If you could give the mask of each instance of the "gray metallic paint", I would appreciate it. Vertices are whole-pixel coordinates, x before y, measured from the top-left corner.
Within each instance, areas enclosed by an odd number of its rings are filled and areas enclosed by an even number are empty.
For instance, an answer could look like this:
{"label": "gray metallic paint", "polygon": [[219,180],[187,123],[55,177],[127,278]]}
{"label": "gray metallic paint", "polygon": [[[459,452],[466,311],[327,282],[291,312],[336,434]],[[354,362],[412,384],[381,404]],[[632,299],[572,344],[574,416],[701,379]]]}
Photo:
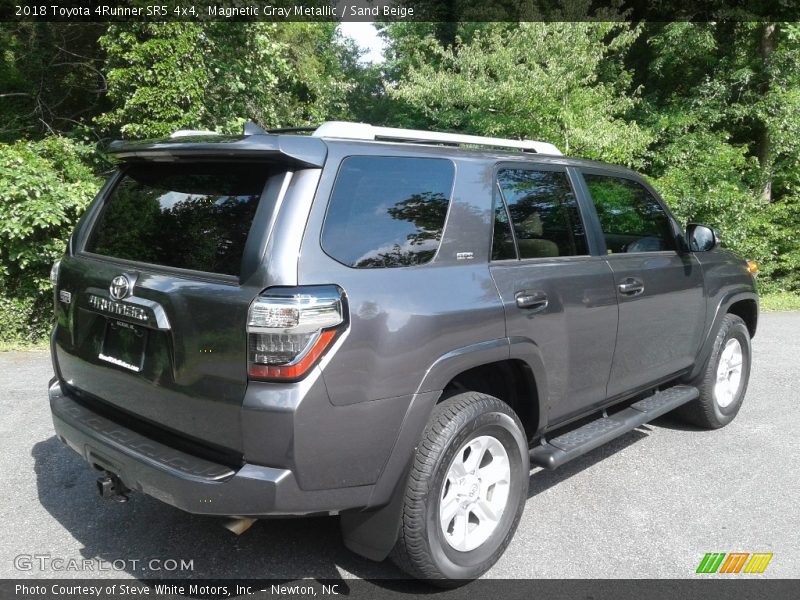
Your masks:
{"label": "gray metallic paint", "polygon": [[[80,297],[91,288],[104,289],[119,272],[137,273],[136,295],[161,305],[173,328],[158,343],[167,360],[155,361],[139,376],[96,361],[97,314],[55,302],[58,324],[53,333],[53,359],[60,383],[74,385],[162,427],[243,453],[245,464],[236,474],[245,483],[218,489],[219,504],[200,507],[191,498],[201,492],[177,478],[150,471],[132,454],[118,453],[115,458],[149,494],[171,489],[175,505],[194,513],[265,515],[376,507],[388,503],[403,475],[429,415],[449,380],[469,368],[507,359],[524,362],[534,379],[529,401],[541,404],[532,442],[545,430],[639,390],[632,387],[660,384],[675,371],[698,371],[723,314],[736,299],[756,299],[753,283],[742,262],[725,251],[608,257],[579,171],[598,168],[644,181],[629,170],[574,159],[391,143],[323,140],[293,136],[254,136],[243,141],[204,141],[201,148],[186,140],[126,148],[129,155],[208,153],[223,146],[231,156],[287,156],[293,170],[271,181],[253,223],[240,279],[101,258],[82,251],[87,233],[115,179],[108,183],[77,228],[62,266],[59,286]],[[350,269],[324,254],[319,241],[328,201],[341,159],[357,154],[447,158],[456,165],[456,180],[439,251],[429,264],[398,269]],[[351,311],[349,328],[307,378],[294,384],[247,381],[245,322],[248,305],[266,287],[337,283],[344,291]],[[566,168],[581,205],[592,256],[489,263],[495,169],[501,164]],[[616,279],[631,271],[647,277],[645,296],[617,302]],[[548,309],[535,315],[515,307],[514,291],[539,288],[548,293]],[[79,445],[103,444],[77,425],[58,416],[56,428]],[[670,339],[670,347],[651,350],[644,340]],[[472,253],[472,260],[457,260],[460,253]],[[618,319],[623,344],[616,343]]]}

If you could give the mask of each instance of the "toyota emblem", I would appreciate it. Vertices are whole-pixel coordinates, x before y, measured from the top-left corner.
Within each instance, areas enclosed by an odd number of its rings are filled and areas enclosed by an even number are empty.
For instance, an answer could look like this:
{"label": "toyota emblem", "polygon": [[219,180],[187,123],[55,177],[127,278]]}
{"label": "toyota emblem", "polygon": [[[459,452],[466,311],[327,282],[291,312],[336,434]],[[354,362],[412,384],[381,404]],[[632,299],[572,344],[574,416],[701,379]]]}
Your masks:
{"label": "toyota emblem", "polygon": [[131,283],[127,276],[123,275],[119,275],[113,279],[109,287],[109,292],[112,299],[117,300],[121,300],[129,294],[131,286]]}

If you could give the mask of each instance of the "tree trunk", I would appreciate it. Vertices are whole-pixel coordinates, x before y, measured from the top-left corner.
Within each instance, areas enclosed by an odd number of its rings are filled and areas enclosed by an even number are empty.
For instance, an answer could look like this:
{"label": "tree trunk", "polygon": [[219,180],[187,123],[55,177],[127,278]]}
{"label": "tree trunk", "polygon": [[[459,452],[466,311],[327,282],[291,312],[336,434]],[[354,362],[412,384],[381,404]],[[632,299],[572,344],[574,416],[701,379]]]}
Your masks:
{"label": "tree trunk", "polygon": [[434,26],[434,34],[442,47],[450,49],[454,48],[458,31],[458,4],[457,0],[446,0],[434,4],[437,8],[439,17],[438,21]]}
{"label": "tree trunk", "polygon": [[[772,182],[773,178],[772,167],[772,155],[768,122],[762,119],[757,141],[757,157],[764,176],[764,181],[761,193],[762,199],[767,203],[772,201]],[[759,41],[762,72],[763,76],[761,88],[762,97],[769,93],[771,76],[769,68],[770,59],[775,47],[777,27],[775,23],[766,23],[760,26]]]}

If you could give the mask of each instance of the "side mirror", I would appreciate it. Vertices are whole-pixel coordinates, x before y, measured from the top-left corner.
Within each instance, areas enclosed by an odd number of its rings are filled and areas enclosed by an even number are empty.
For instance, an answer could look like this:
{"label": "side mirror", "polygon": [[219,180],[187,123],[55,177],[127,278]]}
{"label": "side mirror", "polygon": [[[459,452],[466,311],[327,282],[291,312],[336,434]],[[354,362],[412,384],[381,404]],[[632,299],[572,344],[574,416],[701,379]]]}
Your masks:
{"label": "side mirror", "polygon": [[712,250],[719,246],[720,239],[716,231],[709,227],[701,224],[689,223],[686,230],[686,241],[690,251],[695,252],[703,252]]}

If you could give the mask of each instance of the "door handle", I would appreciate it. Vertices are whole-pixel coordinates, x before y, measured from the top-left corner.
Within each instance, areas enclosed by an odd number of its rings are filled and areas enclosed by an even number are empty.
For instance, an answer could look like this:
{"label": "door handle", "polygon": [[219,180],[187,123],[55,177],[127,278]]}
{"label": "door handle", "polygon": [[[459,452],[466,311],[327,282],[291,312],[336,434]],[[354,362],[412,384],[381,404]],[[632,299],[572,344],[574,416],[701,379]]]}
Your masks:
{"label": "door handle", "polygon": [[540,291],[533,291],[523,290],[515,293],[515,298],[518,308],[540,311],[546,308],[548,303],[547,293]]}
{"label": "door handle", "polygon": [[618,289],[621,294],[633,296],[643,293],[644,289],[644,283],[637,278],[629,277],[618,284]]}

